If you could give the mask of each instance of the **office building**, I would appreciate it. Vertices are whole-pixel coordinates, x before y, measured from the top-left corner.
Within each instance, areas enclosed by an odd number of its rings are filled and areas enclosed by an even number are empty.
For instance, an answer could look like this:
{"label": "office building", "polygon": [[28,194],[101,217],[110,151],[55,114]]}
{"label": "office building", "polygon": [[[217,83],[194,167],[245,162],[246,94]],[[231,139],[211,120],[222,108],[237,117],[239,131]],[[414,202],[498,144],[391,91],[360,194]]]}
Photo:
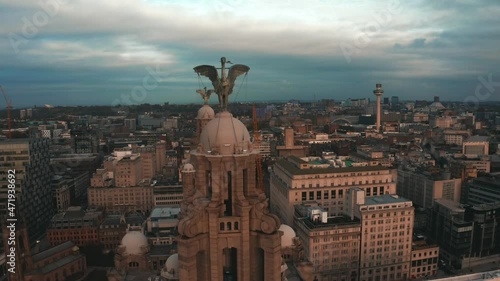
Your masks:
{"label": "office building", "polygon": [[472,205],[477,205],[487,203],[491,203],[500,202],[500,177],[478,177],[469,182],[464,183],[464,198],[463,202]]}
{"label": "office building", "polygon": [[81,208],[83,207],[69,207],[65,212],[57,214],[53,217],[47,230],[47,239],[53,246],[61,244],[67,241],[73,241],[77,246],[94,245],[99,244],[98,230],[102,219],[102,212],[98,211],[86,211]]}
{"label": "office building", "polygon": [[401,165],[397,171],[398,174],[397,179],[397,194],[402,196],[411,200],[420,207],[427,208],[432,207],[435,199],[445,198],[460,203],[462,182],[460,178],[451,179],[449,173],[442,173],[436,170],[430,170],[421,168],[402,166]]}
{"label": "office building", "polygon": [[463,146],[462,153],[466,155],[475,155],[479,156],[484,155],[488,155],[489,153],[489,137],[483,136],[472,136],[468,138],[463,142]]}
{"label": "office building", "polygon": [[383,194],[396,194],[396,170],[380,166],[348,167],[333,167],[331,162],[308,161],[308,158],[300,158],[292,156],[287,158],[278,160],[272,167],[270,175],[270,200],[271,210],[274,214],[278,215],[283,223],[289,225],[293,225],[293,206],[305,202],[315,202],[327,212],[329,217],[343,214],[345,210],[347,190],[352,187],[359,187],[365,190],[367,196],[377,196]]}
{"label": "office building", "polygon": [[412,246],[414,211],[413,205],[411,201],[397,195],[386,194],[379,196],[367,197],[364,190],[360,188],[350,188],[347,194],[347,209],[345,213],[352,218],[356,217],[360,219],[361,223],[361,235],[359,280],[363,281],[386,280],[405,280],[410,277],[410,273]]}
{"label": "office building", "polygon": [[33,244],[43,236],[48,225],[55,211],[52,195],[49,150],[49,140],[43,139],[13,139],[4,142],[0,142],[0,175],[1,179],[0,208],[0,213],[2,217],[6,215],[8,211],[7,207],[7,191],[9,170],[15,170],[16,200],[16,218],[23,220],[26,225],[29,237],[30,244]]}
{"label": "office building", "polygon": [[358,280],[359,260],[360,254],[359,252],[361,240],[361,221],[357,218],[351,218],[345,215],[332,217],[328,217],[326,212],[321,207],[301,205],[295,205],[295,218],[294,225],[297,230],[297,236],[303,243],[305,258],[312,263],[313,267],[312,275],[319,281],[325,281]]}

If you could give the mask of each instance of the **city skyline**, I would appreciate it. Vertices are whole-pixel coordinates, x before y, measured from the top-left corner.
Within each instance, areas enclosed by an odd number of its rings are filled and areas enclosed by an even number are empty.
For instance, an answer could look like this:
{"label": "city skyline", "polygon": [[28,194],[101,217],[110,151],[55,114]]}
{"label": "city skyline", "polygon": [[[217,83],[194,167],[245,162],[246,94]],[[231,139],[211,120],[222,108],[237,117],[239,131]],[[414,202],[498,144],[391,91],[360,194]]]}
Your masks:
{"label": "city skyline", "polygon": [[373,84],[383,83],[386,97],[399,96],[402,100],[415,99],[432,100],[432,96],[440,96],[442,100],[465,101],[471,97],[482,97],[483,101],[494,101],[499,71],[497,44],[500,38],[499,19],[495,17],[500,8],[498,3],[465,1],[440,3],[422,0],[412,4],[395,1],[380,4],[370,1],[328,3],[316,0],[305,6],[299,1],[291,0],[271,4],[260,1],[245,2],[241,1],[190,1],[186,3],[179,1],[105,1],[70,2],[61,0],[48,0],[38,3],[27,1],[0,1],[3,39],[0,43],[0,56],[3,62],[0,83],[11,97],[15,108],[37,105],[102,105],[154,103],[200,103],[195,90],[210,84],[194,75],[192,67],[198,64],[215,64],[222,55],[235,63],[252,65],[248,76],[237,83],[231,102],[299,99],[304,100],[337,99],[372,97]]}

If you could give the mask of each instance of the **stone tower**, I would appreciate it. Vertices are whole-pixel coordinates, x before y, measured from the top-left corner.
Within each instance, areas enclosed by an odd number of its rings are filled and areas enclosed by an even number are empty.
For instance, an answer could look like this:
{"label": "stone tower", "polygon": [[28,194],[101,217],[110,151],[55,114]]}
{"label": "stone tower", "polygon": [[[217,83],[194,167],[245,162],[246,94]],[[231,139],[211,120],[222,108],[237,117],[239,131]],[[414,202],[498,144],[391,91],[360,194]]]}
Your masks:
{"label": "stone tower", "polygon": [[243,123],[233,117],[223,105],[222,111],[203,127],[197,149],[191,152],[190,162],[183,167],[183,177],[184,199],[182,203],[178,231],[179,276],[181,281],[218,281],[222,280],[255,281],[271,281],[280,280],[281,264],[279,221],[277,217],[269,213],[268,200],[263,192],[256,187],[256,157],[259,152],[253,149],[249,133]]}

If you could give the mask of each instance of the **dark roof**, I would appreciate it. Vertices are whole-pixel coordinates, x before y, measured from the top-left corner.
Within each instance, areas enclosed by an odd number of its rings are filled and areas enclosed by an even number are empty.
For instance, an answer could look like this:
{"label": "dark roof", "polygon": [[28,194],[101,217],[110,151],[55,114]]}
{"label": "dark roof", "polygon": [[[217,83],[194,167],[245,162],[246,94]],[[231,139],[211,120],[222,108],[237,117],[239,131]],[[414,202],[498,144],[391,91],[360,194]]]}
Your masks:
{"label": "dark roof", "polygon": [[63,266],[79,259],[83,257],[84,256],[80,254],[78,255],[72,255],[66,256],[54,262],[48,264],[31,272],[27,273],[30,274],[45,274],[57,269]]}
{"label": "dark roof", "polygon": [[149,253],[149,256],[169,256],[176,253],[177,245],[175,244],[167,244],[163,245],[153,245]]}
{"label": "dark roof", "polygon": [[72,241],[68,241],[63,243],[44,251],[37,254],[33,255],[32,259],[34,263],[49,257],[67,249],[74,247],[75,245]]}

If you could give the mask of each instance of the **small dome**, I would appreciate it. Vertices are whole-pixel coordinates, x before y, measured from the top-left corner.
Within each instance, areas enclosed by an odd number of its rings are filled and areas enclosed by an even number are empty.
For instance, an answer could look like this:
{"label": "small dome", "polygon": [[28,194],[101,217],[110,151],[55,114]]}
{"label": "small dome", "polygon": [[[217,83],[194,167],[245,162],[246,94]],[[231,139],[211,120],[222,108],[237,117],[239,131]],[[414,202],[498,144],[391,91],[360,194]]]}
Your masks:
{"label": "small dome", "polygon": [[148,247],[148,241],[146,237],[141,232],[137,231],[130,231],[123,237],[121,242],[121,246],[125,247],[125,253],[131,255],[140,255],[144,254],[143,249]]}
{"label": "small dome", "polygon": [[171,271],[173,269],[176,271],[178,271],[179,265],[178,258],[178,254],[172,254],[167,260],[165,264],[165,268],[167,271]]}
{"label": "small dome", "polygon": [[183,170],[181,171],[186,172],[194,172],[194,166],[192,164],[188,163],[187,163],[183,166]]}
{"label": "small dome", "polygon": [[234,119],[229,112],[226,111],[216,114],[216,117],[206,124],[200,136],[201,153],[227,155],[243,153],[247,151],[249,152],[251,148],[250,136],[246,127],[242,122],[235,118]]}
{"label": "small dome", "polygon": [[286,248],[292,246],[293,244],[293,240],[296,236],[296,234],[294,230],[289,226],[284,224],[281,224],[279,231],[281,231],[283,232],[283,236],[281,236],[281,246],[282,248]]}
{"label": "small dome", "polygon": [[438,109],[436,110],[445,109],[445,107],[439,102],[433,102],[429,107],[432,109]]}
{"label": "small dome", "polygon": [[179,267],[178,254],[172,254],[167,260],[162,270],[162,274],[161,275],[169,280],[174,280],[178,279],[179,273]]}
{"label": "small dome", "polygon": [[76,252],[79,251],[79,247],[75,245],[72,249],[72,251]]}
{"label": "small dome", "polygon": [[213,109],[207,104],[203,105],[199,110],[196,119],[212,119],[215,117],[215,113]]}

